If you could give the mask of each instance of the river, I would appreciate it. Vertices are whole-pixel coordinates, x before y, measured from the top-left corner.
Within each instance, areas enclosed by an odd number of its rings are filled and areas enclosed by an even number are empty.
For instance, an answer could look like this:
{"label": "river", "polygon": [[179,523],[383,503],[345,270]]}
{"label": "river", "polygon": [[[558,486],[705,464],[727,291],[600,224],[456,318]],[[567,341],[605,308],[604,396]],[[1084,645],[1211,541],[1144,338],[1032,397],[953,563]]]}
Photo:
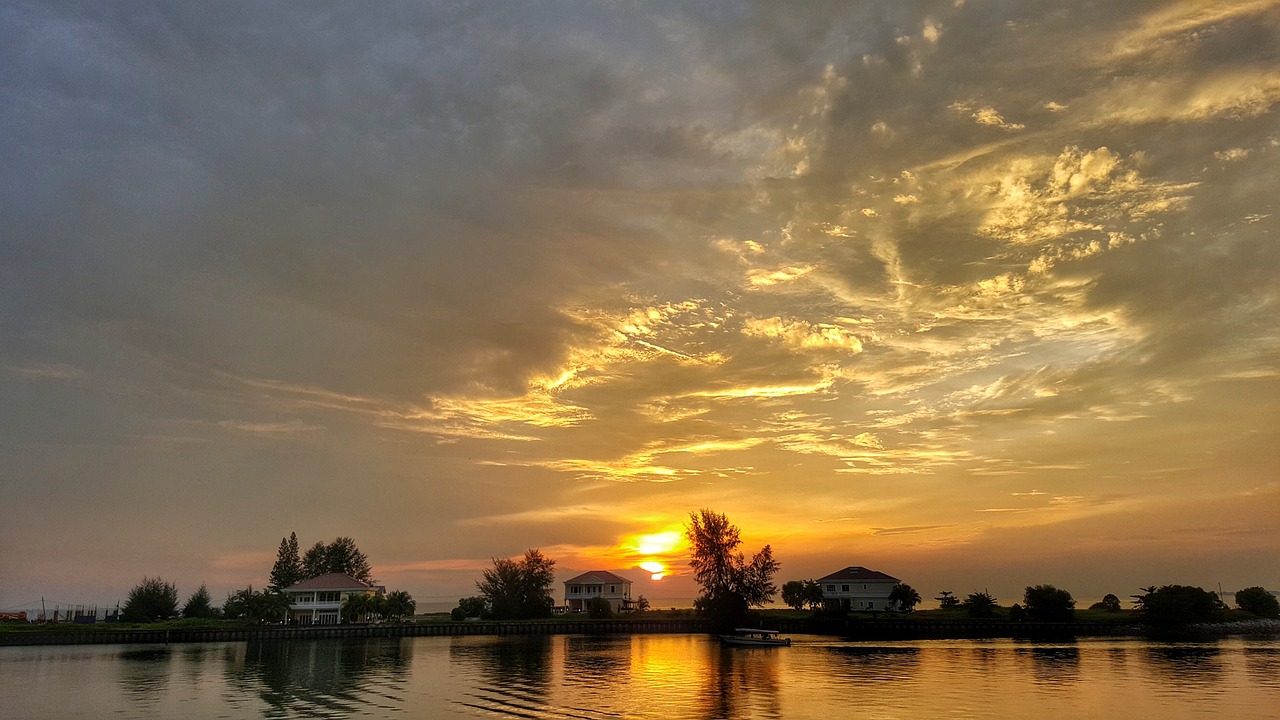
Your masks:
{"label": "river", "polygon": [[1159,643],[1138,639],[1094,638],[1054,644],[998,640],[943,640],[867,643],[798,635],[790,648],[727,648],[704,635],[632,635],[628,636],[436,637],[152,645],[0,647],[0,717],[9,720],[84,718],[439,718],[490,717],[602,719],[639,718],[853,718],[922,720],[938,718],[1121,718],[1128,720],[1218,717],[1234,720],[1280,717],[1280,641],[1235,638],[1205,643]]}

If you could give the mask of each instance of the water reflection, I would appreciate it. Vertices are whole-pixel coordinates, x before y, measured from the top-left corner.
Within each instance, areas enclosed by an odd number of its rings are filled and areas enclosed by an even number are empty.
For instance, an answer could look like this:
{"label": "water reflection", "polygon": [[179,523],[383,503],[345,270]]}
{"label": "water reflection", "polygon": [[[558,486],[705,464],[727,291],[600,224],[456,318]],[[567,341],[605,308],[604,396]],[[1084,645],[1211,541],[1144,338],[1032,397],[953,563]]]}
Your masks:
{"label": "water reflection", "polygon": [[1268,686],[1274,688],[1280,688],[1280,648],[1272,647],[1246,647],[1244,651],[1245,668],[1252,681],[1262,686]]}
{"label": "water reflection", "polygon": [[474,684],[474,690],[459,701],[459,705],[484,711],[534,717],[548,706],[552,675],[552,636],[521,636],[502,638],[468,637],[454,637],[449,646],[450,662],[458,664],[465,675],[477,677],[481,682]]}
{"label": "water reflection", "polygon": [[226,646],[224,658],[224,668],[228,689],[226,700],[233,707],[239,707],[246,695],[256,695],[269,708],[266,717],[284,717],[292,714],[330,716],[351,714],[365,706],[392,708],[398,704],[400,682],[408,671],[412,658],[412,644],[398,639],[319,639],[299,642],[251,641],[241,646]]}
{"label": "water reflection", "polygon": [[1039,646],[1017,649],[1018,654],[1031,659],[1032,676],[1037,684],[1053,687],[1060,687],[1062,682],[1075,682],[1079,680],[1080,649],[1074,646],[1065,645],[1061,646]]}
{"label": "water reflection", "polygon": [[629,652],[620,652],[618,638],[595,636],[570,636],[565,639],[565,659],[564,663],[565,681],[566,685],[584,685],[592,688],[613,684],[624,683],[630,680],[631,656]]}
{"label": "water reflection", "polygon": [[919,660],[919,648],[911,646],[832,646],[824,649],[831,655],[831,672],[845,678],[862,682],[882,682],[903,680],[915,673]]}
{"label": "water reflection", "polygon": [[150,707],[156,705],[166,693],[172,672],[172,656],[169,646],[162,647],[148,647],[131,649],[121,652],[118,656],[121,662],[117,681],[124,695],[139,707]]}
{"label": "water reflection", "polygon": [[699,718],[728,720],[751,717],[781,718],[779,668],[779,648],[755,648],[733,647],[712,643],[707,646],[707,660],[699,702]]}
{"label": "water reflection", "polygon": [[1175,684],[1191,684],[1203,686],[1213,685],[1221,682],[1224,670],[1220,651],[1217,647],[1208,645],[1159,645],[1147,648],[1147,656],[1155,674],[1162,679]]}

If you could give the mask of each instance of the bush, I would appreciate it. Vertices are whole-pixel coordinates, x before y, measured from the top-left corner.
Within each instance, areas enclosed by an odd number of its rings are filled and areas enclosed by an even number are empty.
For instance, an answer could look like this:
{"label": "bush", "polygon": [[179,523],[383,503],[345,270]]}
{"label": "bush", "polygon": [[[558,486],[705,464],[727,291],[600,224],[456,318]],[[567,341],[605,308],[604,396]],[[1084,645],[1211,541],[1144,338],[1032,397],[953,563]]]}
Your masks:
{"label": "bush", "polygon": [[977,618],[991,618],[995,616],[995,611],[998,606],[994,597],[985,592],[978,593],[976,592],[969,595],[962,604],[970,617]]}
{"label": "bush", "polygon": [[1025,608],[1027,617],[1034,620],[1054,622],[1070,622],[1074,620],[1074,612],[1075,602],[1069,592],[1057,588],[1051,585],[1038,585],[1025,588],[1024,599]]}
{"label": "bush", "polygon": [[451,612],[451,619],[458,621],[462,621],[468,618],[479,618],[485,616],[485,597],[462,597],[457,606]]}
{"label": "bush", "polygon": [[121,612],[121,620],[125,622],[153,622],[178,616],[178,597],[176,585],[164,582],[161,578],[144,578],[143,581],[132,589]]}
{"label": "bush", "polygon": [[1145,594],[1134,597],[1141,614],[1141,619],[1145,624],[1161,627],[1175,627],[1201,623],[1219,622],[1223,619],[1226,607],[1216,594],[1197,587],[1177,585],[1167,585],[1158,588],[1154,587],[1143,588]]}
{"label": "bush", "polygon": [[1280,618],[1280,600],[1260,586],[1256,586],[1240,590],[1235,593],[1236,605],[1242,610],[1253,614],[1261,618]]}
{"label": "bush", "polygon": [[614,616],[612,605],[607,599],[600,597],[594,597],[587,601],[586,606],[588,617],[594,619],[606,619]]}
{"label": "bush", "polygon": [[1113,594],[1106,594],[1100,602],[1092,604],[1089,608],[1091,610],[1100,610],[1110,612],[1120,612],[1122,609],[1119,598]]}

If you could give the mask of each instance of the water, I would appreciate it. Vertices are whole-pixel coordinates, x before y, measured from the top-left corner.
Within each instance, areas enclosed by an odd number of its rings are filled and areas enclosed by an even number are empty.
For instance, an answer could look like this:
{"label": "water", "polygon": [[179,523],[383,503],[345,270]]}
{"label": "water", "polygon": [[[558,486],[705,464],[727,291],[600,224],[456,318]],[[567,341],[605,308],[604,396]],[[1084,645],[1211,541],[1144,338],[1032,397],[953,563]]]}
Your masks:
{"label": "water", "polygon": [[1126,720],[1226,717],[1233,720],[1280,717],[1280,641],[1231,639],[1213,643],[1162,644],[1133,639],[1091,639],[1065,644],[1036,644],[1007,640],[850,643],[817,636],[797,636],[791,648],[724,648],[703,635],[641,635],[613,637],[563,636],[514,638],[476,637],[252,642],[158,646],[0,647],[0,718],[15,720],[54,718],[570,718],[581,720],[636,718],[815,718],[835,716],[873,719],[1008,718],[1033,714],[1046,718],[1122,717]]}

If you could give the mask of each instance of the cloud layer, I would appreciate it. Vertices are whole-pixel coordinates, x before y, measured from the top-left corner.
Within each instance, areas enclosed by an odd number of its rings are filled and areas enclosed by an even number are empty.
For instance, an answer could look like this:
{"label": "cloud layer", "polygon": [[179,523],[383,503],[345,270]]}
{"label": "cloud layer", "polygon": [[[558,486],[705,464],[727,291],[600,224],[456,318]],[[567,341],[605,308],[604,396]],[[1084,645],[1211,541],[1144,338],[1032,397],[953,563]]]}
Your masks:
{"label": "cloud layer", "polygon": [[[1280,2],[1030,5],[950,1],[879,4],[541,5],[534,7],[429,3],[389,9],[10,3],[0,14],[3,239],[0,246],[0,381],[8,516],[0,538],[23,553],[3,559],[3,607],[55,592],[106,603],[146,573],[222,589],[263,581],[279,536],[354,536],[389,582],[427,598],[464,593],[488,559],[542,546],[566,569],[635,568],[628,537],[677,529],[690,510],[714,506],[742,525],[750,543],[772,542],[789,579],[861,563],[898,575],[925,592],[1056,582],[1085,597],[1161,582],[1274,584],[1276,554],[1280,431],[1280,251],[1275,241],[1280,142]],[[652,592],[692,593],[678,574]],[[1119,554],[1133,562],[1089,574]],[[82,550],[108,546],[108,563]]]}

